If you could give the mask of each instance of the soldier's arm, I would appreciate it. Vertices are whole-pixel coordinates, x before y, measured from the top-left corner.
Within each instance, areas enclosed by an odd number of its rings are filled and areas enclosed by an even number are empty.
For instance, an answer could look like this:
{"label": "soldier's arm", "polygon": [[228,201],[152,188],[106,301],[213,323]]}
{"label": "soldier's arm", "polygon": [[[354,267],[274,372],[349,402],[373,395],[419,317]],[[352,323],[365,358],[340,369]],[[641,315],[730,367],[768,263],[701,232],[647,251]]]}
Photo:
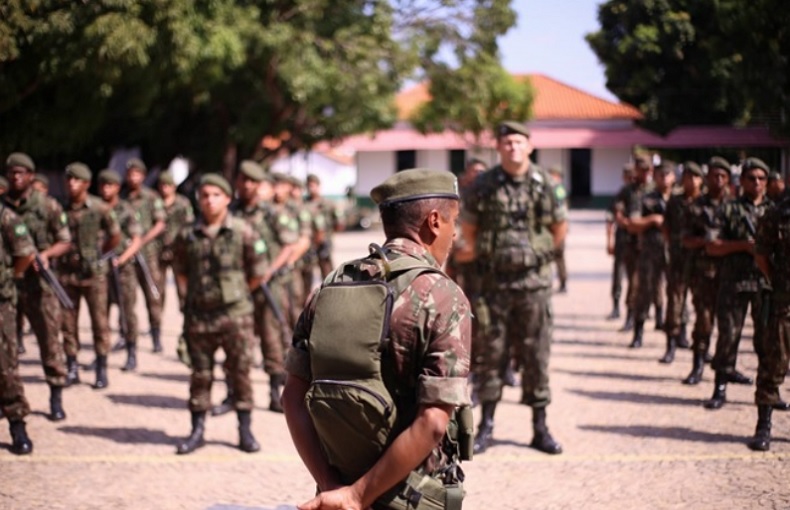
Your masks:
{"label": "soldier's arm", "polygon": [[166,227],[166,214],[162,200],[156,194],[156,198],[153,200],[152,209],[152,215],[154,222],[151,229],[142,236],[142,245],[144,246],[161,235],[164,231]]}
{"label": "soldier's arm", "polygon": [[778,216],[775,209],[766,213],[765,217],[759,223],[755,243],[755,262],[770,283],[773,272],[772,259],[776,242],[779,238],[779,233],[777,228],[778,222]]}
{"label": "soldier's arm", "polygon": [[561,247],[567,236],[568,228],[568,221],[560,221],[562,222],[553,223],[550,228],[552,233],[553,239],[553,244],[555,249],[559,249]]}
{"label": "soldier's arm", "polygon": [[243,258],[244,256],[244,266],[247,279],[248,289],[252,292],[258,288],[265,280],[267,265],[267,261],[266,254],[268,247],[263,239],[258,236],[249,225],[245,224]]}
{"label": "soldier's arm", "polygon": [[142,246],[142,241],[141,236],[135,235],[130,238],[130,242],[126,248],[117,258],[113,259],[113,263],[119,266],[124,264],[132,258],[139,251]]}
{"label": "soldier's arm", "polygon": [[464,220],[461,224],[461,235],[463,240],[458,250],[454,252],[453,256],[455,261],[459,263],[466,263],[474,261],[476,257],[476,242],[478,231],[477,225]]}

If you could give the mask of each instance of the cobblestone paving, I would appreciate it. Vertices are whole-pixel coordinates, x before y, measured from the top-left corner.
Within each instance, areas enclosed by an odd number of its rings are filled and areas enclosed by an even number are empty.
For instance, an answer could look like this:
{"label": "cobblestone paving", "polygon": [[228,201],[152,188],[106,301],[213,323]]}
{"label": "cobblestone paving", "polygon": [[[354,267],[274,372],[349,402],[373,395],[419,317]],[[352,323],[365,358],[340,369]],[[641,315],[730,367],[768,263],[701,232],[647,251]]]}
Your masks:
{"label": "cobblestone paving", "polygon": [[[642,350],[628,350],[629,334],[617,332],[620,324],[603,320],[612,307],[608,295],[611,258],[605,256],[600,212],[573,211],[567,255],[570,273],[569,293],[554,298],[556,332],[552,361],[553,404],[548,409],[549,426],[566,453],[552,458],[526,447],[531,439],[531,410],[518,404],[519,389],[508,388],[497,414],[494,447],[465,466],[468,509],[790,508],[790,413],[774,413],[772,452],[758,455],[745,447],[756,420],[752,387],[729,385],[729,402],[721,411],[706,411],[700,404],[712,392],[712,376],[708,370],[702,384],[692,388],[679,383],[691,367],[690,351],[679,352],[675,363],[667,367],[656,362],[663,351],[663,336],[649,328]],[[175,442],[190,431],[186,406],[188,371],[175,357],[175,346],[181,323],[171,285],[164,327],[165,355],[150,354],[150,338],[141,335],[138,372],[129,375],[120,371],[125,354],[110,355],[110,387],[100,393],[89,388],[94,375],[82,370],[83,384],[64,392],[68,420],[56,424],[47,420],[48,396],[33,337],[27,336],[28,353],[21,358],[21,370],[33,412],[27,423],[36,448],[32,456],[21,458],[7,452],[10,439],[4,424],[0,433],[0,509],[124,509],[285,509],[310,497],[314,489],[292,446],[282,416],[268,412],[268,380],[260,369],[253,374],[257,400],[253,428],[263,450],[253,456],[238,451],[235,415],[208,419],[206,447],[187,457],[174,455]],[[359,256],[370,242],[382,242],[380,231],[342,234],[337,238],[337,259]],[[748,330],[742,343],[738,368],[753,376],[757,368]],[[93,359],[92,351],[82,350],[79,359],[85,365]],[[215,402],[225,395],[221,382],[214,390]],[[86,345],[90,335],[83,318],[81,335]],[[148,322],[139,299],[142,330]],[[790,399],[790,385],[783,386],[784,393]]]}

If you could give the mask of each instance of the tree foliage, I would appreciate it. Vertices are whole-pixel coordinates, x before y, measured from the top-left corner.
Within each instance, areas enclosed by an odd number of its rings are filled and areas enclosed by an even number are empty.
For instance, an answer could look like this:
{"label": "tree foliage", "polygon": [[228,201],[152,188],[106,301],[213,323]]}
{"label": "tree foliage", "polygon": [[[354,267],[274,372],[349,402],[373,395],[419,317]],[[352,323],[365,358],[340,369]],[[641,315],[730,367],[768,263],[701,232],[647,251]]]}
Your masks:
{"label": "tree foliage", "polygon": [[[396,119],[393,97],[407,79],[448,77],[480,62],[490,71],[498,68],[496,39],[514,24],[508,0],[352,0],[341,2],[318,0],[7,0],[0,7],[0,153],[21,149],[59,164],[76,157],[104,163],[113,147],[140,145],[148,161],[163,163],[179,153],[191,158],[203,169],[232,169],[238,156],[264,158],[282,149],[296,150],[352,134],[390,126]],[[433,91],[438,101],[444,96],[441,90]],[[262,146],[259,141],[265,137],[273,143]]]}
{"label": "tree foliage", "polygon": [[787,130],[788,74],[790,3],[779,0],[759,0],[748,2],[732,0],[609,0],[599,7],[600,30],[587,35],[587,41],[605,67],[608,87],[617,97],[638,107],[645,116],[645,124],[656,131],[666,132],[681,124],[744,124],[757,121],[767,122],[776,128]]}

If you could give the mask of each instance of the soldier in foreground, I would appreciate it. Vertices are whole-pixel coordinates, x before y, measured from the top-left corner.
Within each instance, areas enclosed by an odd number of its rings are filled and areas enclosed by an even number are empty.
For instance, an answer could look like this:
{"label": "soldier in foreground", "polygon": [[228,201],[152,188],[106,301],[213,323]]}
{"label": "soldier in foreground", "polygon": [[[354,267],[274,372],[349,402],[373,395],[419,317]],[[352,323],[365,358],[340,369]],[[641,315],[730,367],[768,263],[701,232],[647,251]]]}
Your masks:
{"label": "soldier in foreground", "polygon": [[[461,508],[463,474],[458,463],[466,456],[459,449],[459,443],[468,444],[469,435],[450,437],[455,409],[468,405],[466,382],[469,367],[470,325],[469,304],[460,289],[439,269],[448,256],[455,233],[455,221],[459,214],[457,181],[451,173],[426,170],[401,171],[372,190],[371,197],[379,204],[387,242],[381,247],[371,245],[371,256],[342,264],[310,301],[298,323],[287,362],[288,376],[283,397],[286,420],[297,451],[318,486],[319,496],[299,507],[305,509],[389,508],[454,509]],[[376,393],[393,409],[391,422],[383,406],[360,409],[352,402],[364,392],[354,393],[354,385]],[[387,287],[392,291],[390,305],[385,307],[382,299],[354,299],[358,296],[385,296]],[[354,310],[343,309],[343,295],[359,304]],[[368,435],[373,418],[381,419],[384,425],[374,427]]]}
{"label": "soldier in foreground", "polygon": [[567,231],[566,210],[557,200],[553,182],[547,172],[531,163],[529,157],[532,151],[529,131],[522,123],[507,122],[497,127],[497,149],[502,163],[478,177],[467,197],[462,214],[462,226],[465,248],[455,254],[459,262],[477,260],[483,274],[482,295],[490,315],[490,326],[482,334],[485,339],[484,366],[481,370],[478,393],[482,408],[482,415],[474,445],[476,454],[484,452],[492,443],[495,409],[501,399],[505,373],[511,358],[510,351],[511,345],[521,358],[522,404],[532,407],[534,435],[530,446],[545,453],[558,454],[563,450],[550,434],[546,422],[546,408],[551,402],[548,369],[552,336],[551,297],[551,261],[555,250],[561,246]]}
{"label": "soldier in foreground", "polygon": [[18,283],[18,311],[28,319],[38,342],[41,359],[50,393],[50,420],[59,421],[66,417],[62,404],[62,393],[66,380],[66,365],[63,345],[60,340],[61,306],[51,285],[45,281],[44,271],[50,269],[50,263],[70,249],[71,237],[65,215],[60,205],[54,200],[33,189],[35,164],[27,154],[13,153],[6,160],[6,172],[10,181],[10,191],[2,198],[5,206],[17,213],[25,224],[34,242],[39,264],[33,264]]}
{"label": "soldier in foreground", "polygon": [[216,174],[205,174],[200,181],[198,196],[201,218],[192,225],[184,228],[177,238],[174,247],[174,270],[177,284],[186,297],[184,333],[192,366],[188,406],[191,412],[192,429],[190,436],[177,446],[177,454],[189,454],[204,445],[205,420],[207,412],[211,407],[211,391],[216,350],[222,348],[226,356],[226,364],[239,424],[239,449],[245,452],[257,452],[261,448],[251,431],[251,414],[253,407],[253,392],[250,379],[251,353],[253,342],[253,305],[250,292],[259,287],[265,271],[265,244],[245,221],[231,215],[228,210],[233,190],[224,178]]}

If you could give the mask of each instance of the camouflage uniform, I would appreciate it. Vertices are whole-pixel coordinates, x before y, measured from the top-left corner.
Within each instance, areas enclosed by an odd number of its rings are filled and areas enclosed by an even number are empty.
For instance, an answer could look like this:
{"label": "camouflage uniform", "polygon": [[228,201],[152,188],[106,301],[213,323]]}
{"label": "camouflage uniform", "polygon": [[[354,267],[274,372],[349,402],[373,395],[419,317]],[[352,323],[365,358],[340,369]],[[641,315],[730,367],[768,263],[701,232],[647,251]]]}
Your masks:
{"label": "camouflage uniform", "polygon": [[675,338],[681,337],[681,330],[685,331],[685,326],[688,320],[686,303],[694,259],[694,252],[683,247],[682,240],[689,217],[689,209],[692,202],[683,194],[671,196],[667,204],[664,225],[669,234],[668,252],[669,256],[666,272],[667,288],[667,309],[664,330],[668,336]]}
{"label": "camouflage uniform", "polygon": [[[623,228],[616,225],[614,212],[615,206],[614,201],[610,208],[606,213],[606,222],[612,224],[615,231],[612,277],[611,295],[614,305],[614,309],[619,311],[619,303],[622,293],[622,280],[624,275],[628,275],[624,262],[626,247],[629,240],[629,233]],[[631,282],[629,277],[628,284],[627,296],[630,295],[630,286]],[[613,315],[612,318],[618,318]]]}
{"label": "camouflage uniform", "polygon": [[[559,291],[563,292],[565,291],[568,277],[567,267],[565,259],[565,241],[563,241],[560,247],[555,250],[554,259],[557,270],[557,274],[560,284]],[[557,201],[560,207],[567,208],[567,192],[562,182],[555,185],[555,193]]]}
{"label": "camouflage uniform", "polygon": [[250,373],[253,338],[253,306],[247,283],[250,278],[263,276],[265,269],[265,244],[246,222],[228,214],[214,237],[209,228],[200,220],[182,230],[174,245],[173,271],[188,278],[184,331],[192,365],[189,406],[190,411],[204,413],[211,408],[210,394],[213,378],[214,360],[217,349],[222,348],[226,356],[231,386],[234,390],[234,404],[237,411],[250,411],[253,407],[253,396]]}
{"label": "camouflage uniform", "polygon": [[[138,330],[138,321],[136,310],[137,283],[134,260],[127,261],[124,265],[118,267],[118,274],[120,278],[119,286],[121,291],[121,300],[124,309],[118,312],[123,313],[127,324],[127,331],[125,337],[126,344],[132,348],[137,344]],[[119,199],[113,210],[121,230],[121,241],[114,251],[119,255],[127,248],[133,237],[144,235],[138,219],[138,214],[127,201]],[[109,277],[108,282],[108,309],[110,302],[118,304],[118,299],[115,295],[115,284]]]}
{"label": "camouflage uniform", "polygon": [[22,219],[4,205],[0,203],[0,411],[10,421],[19,421],[30,413],[29,403],[25,397],[22,382],[18,372],[18,366],[16,332],[16,291],[14,281],[14,257],[26,257],[35,252],[35,245]]}
{"label": "camouflage uniform", "polygon": [[72,358],[76,357],[80,346],[78,331],[78,321],[80,302],[80,297],[84,297],[88,305],[93,333],[94,350],[97,356],[107,356],[109,349],[110,336],[107,313],[108,302],[107,287],[107,262],[102,260],[100,251],[106,240],[120,234],[120,228],[114,214],[108,204],[96,196],[89,195],[83,204],[67,203],[65,210],[73,240],[72,250],[59,259],[60,280],[66,292],[74,303],[75,310],[63,310],[62,329],[66,356]]}
{"label": "camouflage uniform", "polygon": [[297,294],[297,313],[300,313],[305,304],[306,300],[313,288],[315,279],[315,270],[318,266],[318,253],[314,242],[318,233],[326,233],[327,225],[323,216],[314,213],[309,205],[305,203],[291,202],[291,206],[295,209],[300,225],[305,233],[309,229],[310,248],[308,250],[295,265],[297,270],[301,273],[301,288]]}
{"label": "camouflage uniform", "polygon": [[315,221],[317,229],[319,224],[323,225],[324,241],[313,247],[316,251],[318,259],[318,265],[323,279],[335,268],[332,261],[333,234],[343,220],[342,214],[337,206],[332,200],[319,196],[314,199],[310,199],[306,203],[312,215],[317,219]]}
{"label": "camouflage uniform", "polygon": [[[180,194],[176,194],[174,202],[168,206],[163,204],[166,217],[165,230],[160,238],[162,245],[159,258],[159,280],[157,280],[157,285],[161,295],[162,306],[164,309],[167,269],[173,265],[173,246],[176,237],[182,228],[194,222],[194,215],[192,206],[188,199]],[[177,288],[180,309],[184,304],[184,297]]]}
{"label": "camouflage uniform", "polygon": [[[302,237],[311,237],[311,228],[309,219],[298,211],[289,203],[274,203],[269,204],[271,216],[278,226],[274,229],[286,229],[295,233],[292,238],[288,236],[284,242],[288,245],[294,243]],[[294,327],[303,307],[306,298],[303,294],[304,288],[304,281],[298,263],[282,280],[282,284],[287,294],[289,306],[284,312],[289,321],[291,328]]]}
{"label": "camouflage uniform", "polygon": [[[639,235],[638,253],[640,254],[637,265],[638,269],[638,292],[636,298],[636,307],[634,311],[634,319],[636,324],[643,323],[647,318],[651,302],[656,304],[657,322],[663,307],[663,281],[667,264],[667,247],[661,229],[657,227],[651,227]],[[643,197],[641,216],[664,215],[666,211],[667,202],[657,189],[648,193]]]}
{"label": "camouflage uniform", "polygon": [[[36,270],[31,267],[26,272],[24,277],[18,284],[18,311],[26,316],[36,337],[47,383],[51,386],[64,386],[66,379],[66,369],[63,345],[60,340],[61,314],[61,306],[54,292]],[[56,243],[62,242],[71,243],[71,236],[62,207],[53,199],[31,190],[16,203],[7,196],[2,197],[6,206],[17,213],[25,223],[39,252],[46,250]]]}

